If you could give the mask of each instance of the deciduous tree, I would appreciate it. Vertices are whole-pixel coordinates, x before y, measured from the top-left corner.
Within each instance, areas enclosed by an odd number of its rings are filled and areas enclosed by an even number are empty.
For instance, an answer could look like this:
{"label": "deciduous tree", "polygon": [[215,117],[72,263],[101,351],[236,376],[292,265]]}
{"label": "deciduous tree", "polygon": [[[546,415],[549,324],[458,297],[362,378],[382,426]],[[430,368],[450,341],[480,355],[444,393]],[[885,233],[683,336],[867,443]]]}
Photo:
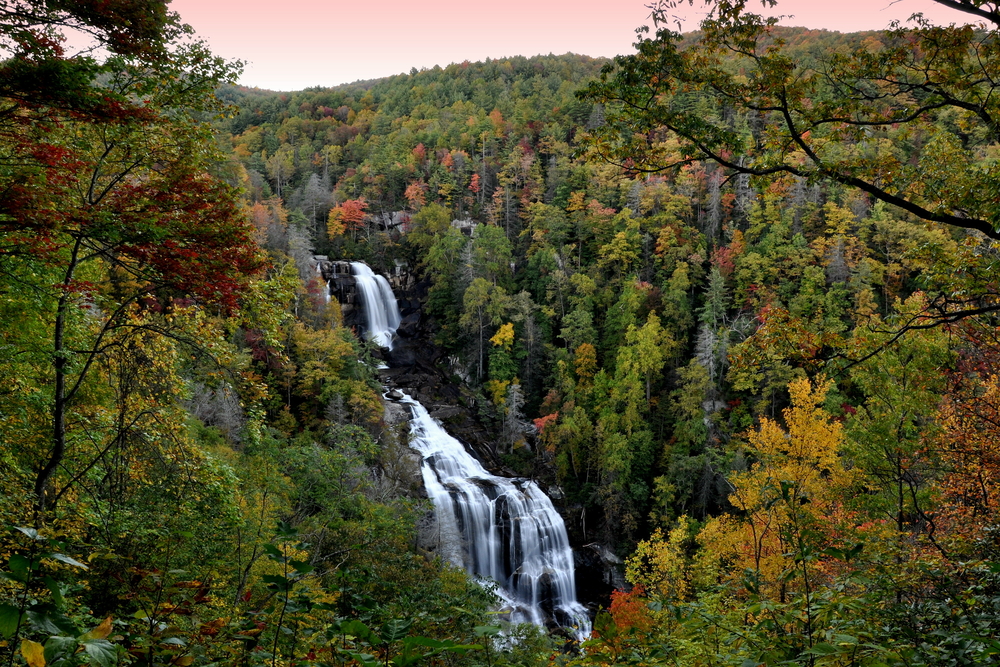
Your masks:
{"label": "deciduous tree", "polygon": [[[921,19],[912,27],[894,27],[857,45],[853,50],[832,54],[812,63],[796,57],[785,44],[776,19],[750,13],[747,0],[707,0],[708,11],[699,40],[689,47],[681,46],[682,36],[672,30],[671,12],[681,0],[662,0],[653,7],[655,36],[641,36],[634,55],[620,56],[584,94],[587,99],[605,105],[606,123],[592,129],[596,150],[606,158],[635,170],[660,171],[707,158],[735,173],[762,176],[791,175],[839,182],[922,218],[980,232],[992,238],[1000,238],[1000,213],[975,193],[999,177],[979,149],[998,141],[995,70],[1000,58],[996,37],[1000,16],[993,2],[937,0],[985,24],[985,34],[972,25],[935,26]],[[668,134],[680,139],[679,149],[666,141]],[[731,122],[734,112],[743,122]]]}

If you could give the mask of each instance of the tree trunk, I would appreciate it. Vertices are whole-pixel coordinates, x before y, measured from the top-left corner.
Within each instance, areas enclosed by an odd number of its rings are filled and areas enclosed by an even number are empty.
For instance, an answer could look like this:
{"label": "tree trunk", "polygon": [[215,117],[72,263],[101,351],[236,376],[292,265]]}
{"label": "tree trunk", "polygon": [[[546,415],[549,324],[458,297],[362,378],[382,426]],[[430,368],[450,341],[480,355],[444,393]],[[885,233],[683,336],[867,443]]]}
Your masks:
{"label": "tree trunk", "polygon": [[78,238],[74,244],[61,293],[57,305],[53,336],[54,391],[52,413],[52,446],[47,461],[37,475],[34,489],[36,510],[36,520],[40,520],[43,513],[48,509],[46,501],[54,472],[65,456],[66,442],[66,430],[65,417],[67,400],[66,391],[67,359],[68,351],[65,344],[66,313],[70,303],[69,284],[73,279],[79,256],[81,242]]}

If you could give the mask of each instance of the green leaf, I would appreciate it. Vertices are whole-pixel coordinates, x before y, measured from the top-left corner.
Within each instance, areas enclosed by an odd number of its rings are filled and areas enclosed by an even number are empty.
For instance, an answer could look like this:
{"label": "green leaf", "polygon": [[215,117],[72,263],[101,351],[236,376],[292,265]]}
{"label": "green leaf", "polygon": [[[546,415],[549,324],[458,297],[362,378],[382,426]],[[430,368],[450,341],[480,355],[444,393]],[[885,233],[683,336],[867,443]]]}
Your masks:
{"label": "green leaf", "polygon": [[83,642],[83,646],[88,656],[95,662],[103,667],[110,667],[117,663],[117,652],[115,646],[105,639],[97,639]]}
{"label": "green leaf", "polygon": [[443,648],[443,651],[448,651],[457,653],[464,656],[469,650],[481,650],[485,647],[481,644],[454,644]]}
{"label": "green leaf", "polygon": [[426,653],[417,652],[413,652],[410,647],[404,647],[403,651],[392,660],[392,663],[397,667],[409,667],[418,664],[431,655],[433,652]]}
{"label": "green leaf", "polygon": [[276,535],[283,538],[288,539],[295,538],[298,534],[298,529],[289,523],[283,521],[279,521],[276,527]]}
{"label": "green leaf", "polygon": [[392,619],[383,625],[382,630],[383,640],[387,643],[398,641],[404,638],[412,624],[412,620]]}
{"label": "green leaf", "polygon": [[31,561],[22,555],[18,554],[13,554],[9,560],[9,566],[12,573],[17,580],[22,583],[27,581],[28,575],[31,568]]}
{"label": "green leaf", "polygon": [[19,620],[21,616],[18,609],[8,604],[2,604],[0,607],[0,636],[8,639],[12,637],[17,629]]}
{"label": "green leaf", "polygon": [[852,547],[845,552],[845,560],[849,562],[850,561],[861,554],[866,544],[862,541],[857,543]]}
{"label": "green leaf", "polygon": [[308,563],[301,561],[297,561],[293,560],[289,563],[295,571],[300,574],[306,574],[315,570],[316,568]]}
{"label": "green leaf", "polygon": [[47,664],[51,665],[56,662],[64,658],[74,654],[78,643],[74,637],[58,636],[52,636],[44,643],[44,656]]}
{"label": "green leaf", "polygon": [[357,620],[341,622],[339,630],[342,634],[353,636],[363,640],[367,640],[372,636],[372,632],[370,628],[362,622]]}
{"label": "green leaf", "polygon": [[[610,614],[604,611],[599,611],[595,617],[593,625],[596,634],[603,639],[612,640],[618,636],[618,628],[613,618]],[[479,632],[478,626],[476,629],[477,636],[482,636]]]}
{"label": "green leaf", "polygon": [[27,611],[27,617],[32,627],[38,631],[50,635],[79,635],[79,630],[67,616],[49,605],[39,605]]}
{"label": "green leaf", "polygon": [[446,651],[461,654],[463,655],[471,650],[480,650],[484,647],[479,644],[457,644],[451,640],[443,640],[443,641],[421,636],[409,636],[402,641],[405,648],[409,648],[415,646],[422,646],[430,648],[434,650],[426,654],[425,657],[433,656]]}
{"label": "green leaf", "polygon": [[281,591],[290,590],[293,584],[287,578],[280,575],[262,575],[262,580],[271,586]]}
{"label": "green leaf", "polygon": [[87,565],[70,557],[60,553],[52,553],[51,557],[61,562],[77,567],[81,568],[85,570],[89,569]]}
{"label": "green leaf", "polygon": [[401,652],[393,661],[396,667],[409,667],[417,664],[426,658],[436,655],[439,651],[435,650],[425,652],[415,650],[415,647],[425,645],[424,642],[411,641],[419,638],[407,637],[403,641],[403,647]]}
{"label": "green leaf", "polygon": [[489,636],[495,636],[501,633],[502,628],[498,626],[477,626],[474,628],[474,632],[478,637]]}
{"label": "green leaf", "polygon": [[46,585],[52,594],[52,598],[57,608],[61,609],[65,608],[65,600],[63,592],[63,586],[57,581],[50,576],[47,576],[43,579]]}
{"label": "green leaf", "polygon": [[833,547],[829,547],[820,552],[824,555],[839,559],[840,560],[846,560],[845,552],[843,550]]}
{"label": "green leaf", "polygon": [[808,654],[824,656],[827,655],[832,655],[840,652],[840,649],[826,642],[822,642],[816,644],[811,648],[804,652]]}
{"label": "green leaf", "polygon": [[352,651],[347,652],[351,657],[364,665],[378,665],[379,663],[377,659],[373,656],[368,654],[360,653]]}

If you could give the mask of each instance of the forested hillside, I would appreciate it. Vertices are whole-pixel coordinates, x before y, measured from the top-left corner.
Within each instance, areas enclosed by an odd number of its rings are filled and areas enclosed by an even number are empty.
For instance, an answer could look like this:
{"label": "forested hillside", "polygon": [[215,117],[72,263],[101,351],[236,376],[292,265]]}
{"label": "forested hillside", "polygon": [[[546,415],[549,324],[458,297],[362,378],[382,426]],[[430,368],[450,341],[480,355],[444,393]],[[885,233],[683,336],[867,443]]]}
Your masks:
{"label": "forested hillside", "polygon": [[[719,0],[699,33],[675,35],[662,2],[656,32],[641,34],[636,53],[611,62],[570,54],[462,63],[333,88],[279,94],[235,86],[235,67],[214,57],[153,0],[91,12],[53,1],[49,12],[3,11],[0,134],[0,519],[0,658],[10,665],[384,664],[981,665],[1000,655],[1000,548],[996,529],[1000,428],[997,256],[997,11],[990,2],[959,1],[979,27],[916,26],[854,35],[779,27],[746,11],[742,1]],[[577,547],[598,545],[622,558],[627,586],[602,601],[584,648],[498,618],[495,596],[421,547],[418,525],[429,510],[404,430],[385,421],[376,366],[390,355],[352,332],[316,267],[316,256],[364,261],[399,284],[417,318],[410,334],[489,434],[487,444],[503,472],[537,478],[554,491]],[[50,30],[83,26],[112,53],[104,62],[64,52]]]}
{"label": "forested hillside", "polygon": [[[498,631],[489,615],[494,598],[462,574],[414,550],[415,523],[427,511],[414,485],[420,476],[383,420],[380,390],[366,351],[351,331],[338,325],[337,306],[308,291],[291,254],[263,249],[252,221],[259,215],[207,121],[230,112],[213,93],[239,69],[211,55],[159,2],[41,3],[24,1],[0,6],[2,47],[12,55],[0,64],[0,467],[0,660],[4,665],[255,665],[483,660],[483,640]],[[111,55],[104,61],[66,52],[54,36],[72,28],[91,34]],[[272,231],[296,239],[297,228],[281,218]],[[503,653],[513,658],[536,647],[530,638]]]}

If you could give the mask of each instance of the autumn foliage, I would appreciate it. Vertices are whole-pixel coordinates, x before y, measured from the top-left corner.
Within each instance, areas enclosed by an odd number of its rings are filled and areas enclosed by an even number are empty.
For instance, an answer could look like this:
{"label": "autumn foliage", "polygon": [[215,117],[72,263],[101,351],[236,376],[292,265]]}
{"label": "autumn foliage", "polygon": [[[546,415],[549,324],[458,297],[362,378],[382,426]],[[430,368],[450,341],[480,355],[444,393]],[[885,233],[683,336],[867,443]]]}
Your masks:
{"label": "autumn foliage", "polygon": [[366,214],[367,203],[363,198],[351,200],[347,200],[332,209],[329,214],[328,227],[328,233],[332,239],[347,232],[355,232],[363,227]]}

